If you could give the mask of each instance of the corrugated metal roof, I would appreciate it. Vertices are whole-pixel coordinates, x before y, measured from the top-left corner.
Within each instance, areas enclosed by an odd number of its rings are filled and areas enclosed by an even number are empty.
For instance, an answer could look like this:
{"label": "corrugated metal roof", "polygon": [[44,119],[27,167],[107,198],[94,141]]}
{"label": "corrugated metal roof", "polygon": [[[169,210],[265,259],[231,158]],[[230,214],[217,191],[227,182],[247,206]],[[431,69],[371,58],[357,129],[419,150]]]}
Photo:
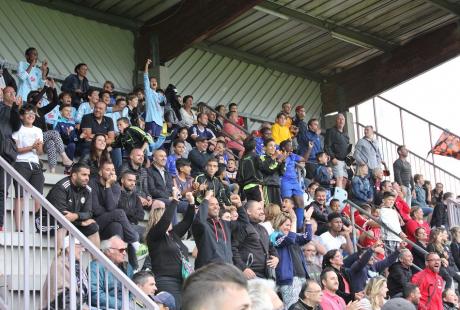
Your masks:
{"label": "corrugated metal roof", "polygon": [[[327,75],[334,73],[338,70],[343,70],[368,60],[382,53],[378,48],[366,48],[331,36],[330,29],[324,29],[301,21],[295,17],[280,11],[287,19],[256,9],[246,13],[211,37],[207,41],[231,48],[299,67]],[[293,10],[297,13],[348,29],[355,32],[365,34],[396,45],[400,45],[418,36],[448,23],[459,17],[454,15],[428,1],[420,0],[339,0],[280,0],[276,1],[265,1],[264,4],[279,6]],[[458,4],[458,0],[452,1]]]}
{"label": "corrugated metal roof", "polygon": [[9,62],[15,64],[24,59],[24,52],[29,46],[37,47],[39,54],[39,59],[49,59],[50,75],[63,78],[72,73],[75,65],[81,62],[87,63],[89,68],[88,78],[91,84],[101,86],[106,79],[114,82],[117,90],[128,91],[132,89],[132,76],[134,68],[134,37],[132,32],[92,21],[39,6],[18,1],[0,0],[0,34],[1,32],[0,57],[4,58]]}
{"label": "corrugated metal roof", "polygon": [[227,105],[232,102],[238,103],[240,113],[245,116],[274,121],[276,114],[281,111],[281,103],[288,101],[294,106],[301,105],[306,107],[307,118],[320,116],[321,104],[319,83],[314,82],[300,77],[272,70],[259,66],[197,49],[192,48],[166,64],[170,75],[170,80],[177,88],[182,95],[193,94],[195,102],[203,101],[212,106],[220,104]]}
{"label": "corrugated metal roof", "polygon": [[169,8],[180,2],[180,0],[65,0],[82,6],[97,10],[102,12],[120,16],[136,20],[142,22],[146,22]]}

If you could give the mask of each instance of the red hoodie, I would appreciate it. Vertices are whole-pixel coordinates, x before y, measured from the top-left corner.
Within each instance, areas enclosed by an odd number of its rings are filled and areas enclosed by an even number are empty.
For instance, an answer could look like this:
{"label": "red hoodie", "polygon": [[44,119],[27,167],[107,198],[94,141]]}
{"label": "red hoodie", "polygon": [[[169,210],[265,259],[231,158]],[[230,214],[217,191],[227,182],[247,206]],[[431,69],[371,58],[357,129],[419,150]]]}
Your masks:
{"label": "red hoodie", "polygon": [[419,301],[418,310],[443,310],[442,293],[444,286],[444,281],[440,275],[427,268],[423,269],[425,270],[419,272],[413,276],[411,282],[418,286],[420,290],[421,294],[420,303]]}

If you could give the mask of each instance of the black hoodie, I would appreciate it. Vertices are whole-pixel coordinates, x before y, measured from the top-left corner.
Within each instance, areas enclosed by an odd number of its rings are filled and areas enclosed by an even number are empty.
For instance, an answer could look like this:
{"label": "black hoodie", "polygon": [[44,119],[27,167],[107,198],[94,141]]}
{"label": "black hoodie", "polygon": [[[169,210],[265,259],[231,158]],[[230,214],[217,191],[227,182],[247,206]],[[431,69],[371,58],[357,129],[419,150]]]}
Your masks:
{"label": "black hoodie", "polygon": [[195,270],[210,263],[217,262],[233,264],[233,260],[231,240],[232,232],[240,228],[242,223],[249,224],[249,221],[246,213],[243,207],[237,208],[238,215],[238,220],[229,222],[218,219],[213,219],[208,216],[208,202],[205,198],[201,204],[198,212],[192,225],[192,230],[198,250],[198,255],[195,262]]}

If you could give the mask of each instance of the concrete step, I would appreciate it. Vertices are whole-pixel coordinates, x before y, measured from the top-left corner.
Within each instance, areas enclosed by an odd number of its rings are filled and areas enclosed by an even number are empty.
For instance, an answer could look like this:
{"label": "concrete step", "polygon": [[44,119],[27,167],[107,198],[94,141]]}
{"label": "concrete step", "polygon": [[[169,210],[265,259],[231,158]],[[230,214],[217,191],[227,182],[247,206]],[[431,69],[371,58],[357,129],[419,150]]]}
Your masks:
{"label": "concrete step", "polygon": [[[0,233],[0,245],[4,247],[24,247],[25,244],[24,241],[25,236],[23,232],[12,232],[4,231]],[[50,235],[49,241],[46,235],[41,235],[34,232],[29,233],[28,237],[29,243],[29,247],[45,247],[54,248],[55,244],[54,237]],[[33,243],[35,239],[35,244]]]}
{"label": "concrete step", "polygon": [[[25,282],[24,275],[14,274],[12,275],[6,275],[0,276],[0,282],[2,283],[6,283],[7,289],[11,291],[11,290],[16,291],[23,291],[24,289],[24,284]],[[34,290],[40,291],[46,278],[46,272],[43,276],[37,275],[30,275],[26,278],[29,282],[30,288]]]}

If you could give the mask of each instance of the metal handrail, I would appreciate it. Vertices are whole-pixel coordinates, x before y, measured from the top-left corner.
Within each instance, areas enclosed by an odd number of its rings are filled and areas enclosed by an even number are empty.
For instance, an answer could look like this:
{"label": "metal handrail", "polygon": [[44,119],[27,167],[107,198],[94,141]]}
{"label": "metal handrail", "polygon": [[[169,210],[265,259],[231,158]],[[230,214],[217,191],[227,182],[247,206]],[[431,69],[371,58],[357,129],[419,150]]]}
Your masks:
{"label": "metal handrail", "polygon": [[[354,224],[355,229],[358,229],[362,233],[368,237],[377,241],[381,239],[379,239],[372,235],[367,231],[365,230],[361,227],[356,224]],[[422,271],[422,269],[418,266],[414,264],[412,264],[412,267],[418,270],[418,271]],[[384,247],[388,249],[388,248],[384,243],[383,245]],[[354,218],[354,215],[353,216]]]}
{"label": "metal handrail", "polygon": [[208,109],[220,116],[226,121],[230,123],[239,129],[243,131],[248,135],[250,135],[250,132],[248,130],[234,122],[229,119],[224,115],[223,115],[213,108],[208,105],[209,104],[204,103],[203,105]]}
{"label": "metal handrail", "polygon": [[[368,212],[356,204],[352,201],[348,199],[343,202],[350,204],[350,212],[354,218],[353,209],[357,209],[360,213],[365,215],[377,223],[382,227],[387,230],[396,235],[398,235],[397,233],[384,223],[382,222],[380,218],[377,218],[373,216]],[[419,246],[417,244],[406,238],[404,241],[417,249],[426,255],[428,252]]]}
{"label": "metal handrail", "polygon": [[[411,156],[412,155],[418,159],[423,161],[428,164],[431,165],[442,172],[454,178],[459,181],[460,181],[460,178],[456,176],[451,173],[440,167],[420,156],[414,153],[411,153]],[[400,145],[400,144],[381,134],[377,132],[374,132],[377,136],[382,138],[386,140],[395,145]],[[356,123],[357,125],[364,128],[365,126],[364,124],[357,122]]]}
{"label": "metal handrail", "polygon": [[[159,309],[157,305],[146,295],[142,292],[138,286],[111,261],[87,238],[69,221],[34,187],[0,155],[0,167],[13,178],[16,182],[32,196],[35,201],[40,203],[47,211],[51,215],[55,218],[57,222],[73,236],[77,237],[78,241],[91,253],[92,257],[96,259],[109,271],[113,274],[118,281],[120,281],[123,286],[128,288],[129,292],[134,294],[140,301],[150,309]],[[74,244],[74,238],[71,238],[71,245]],[[25,234],[28,230],[28,227],[25,227]],[[72,254],[73,252],[73,247],[70,247]],[[123,299],[124,303],[130,301]],[[124,307],[124,309],[128,309],[129,307]]]}
{"label": "metal handrail", "polygon": [[387,99],[379,95],[380,96],[375,96],[378,98],[386,102],[411,115],[429,124],[430,125],[435,127],[442,131],[446,132],[450,134],[460,138],[460,136],[428,120],[406,109]]}

